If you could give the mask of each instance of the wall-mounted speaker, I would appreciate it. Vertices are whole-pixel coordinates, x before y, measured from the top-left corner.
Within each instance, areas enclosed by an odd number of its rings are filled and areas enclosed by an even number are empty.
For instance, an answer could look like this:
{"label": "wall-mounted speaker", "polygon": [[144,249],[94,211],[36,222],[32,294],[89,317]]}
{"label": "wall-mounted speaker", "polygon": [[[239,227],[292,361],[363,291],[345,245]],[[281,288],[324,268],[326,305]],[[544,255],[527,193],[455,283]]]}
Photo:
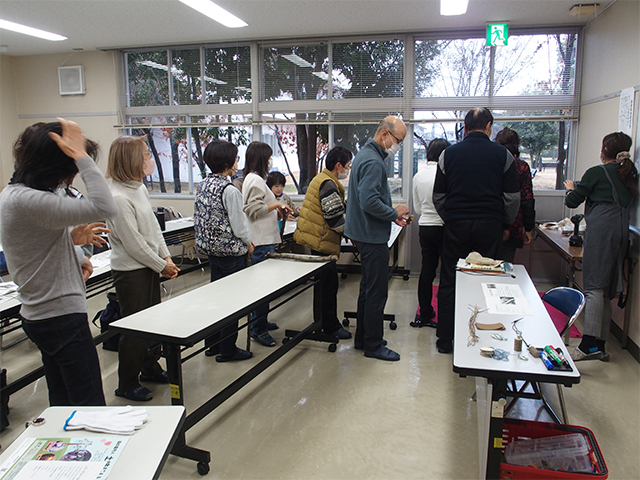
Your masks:
{"label": "wall-mounted speaker", "polygon": [[58,67],[58,71],[60,95],[81,95],[85,94],[85,87],[83,66],[68,66],[64,67]]}

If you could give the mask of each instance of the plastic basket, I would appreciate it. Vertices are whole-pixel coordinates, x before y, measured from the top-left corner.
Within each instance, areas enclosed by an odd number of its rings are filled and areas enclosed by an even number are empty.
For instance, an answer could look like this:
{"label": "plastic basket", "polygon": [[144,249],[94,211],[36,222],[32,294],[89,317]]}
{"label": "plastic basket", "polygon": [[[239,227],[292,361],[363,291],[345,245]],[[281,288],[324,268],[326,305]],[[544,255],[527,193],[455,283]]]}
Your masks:
{"label": "plastic basket", "polygon": [[560,470],[547,470],[538,468],[507,464],[503,462],[500,468],[500,480],[567,479],[608,479],[608,470],[602,454],[593,433],[588,429],[580,426],[564,425],[542,422],[519,420],[505,418],[503,429],[503,451],[509,443],[513,441],[579,433],[585,436],[588,442],[593,465],[593,472],[568,472]]}

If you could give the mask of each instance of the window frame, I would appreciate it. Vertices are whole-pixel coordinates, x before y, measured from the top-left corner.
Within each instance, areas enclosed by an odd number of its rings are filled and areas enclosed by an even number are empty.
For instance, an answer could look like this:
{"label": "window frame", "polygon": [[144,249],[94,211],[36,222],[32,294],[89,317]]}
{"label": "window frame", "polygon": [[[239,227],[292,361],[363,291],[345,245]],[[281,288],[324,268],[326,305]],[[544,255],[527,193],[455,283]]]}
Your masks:
{"label": "window frame", "polygon": [[[122,133],[132,128],[169,127],[182,128],[196,126],[202,127],[203,123],[192,123],[189,119],[193,116],[249,116],[250,121],[232,122],[234,126],[251,126],[254,140],[261,140],[261,126],[275,123],[290,124],[329,124],[329,148],[333,147],[334,125],[365,123],[376,123],[388,114],[399,114],[408,126],[407,137],[413,136],[413,125],[431,122],[416,117],[416,111],[466,111],[473,107],[486,106],[493,111],[508,110],[542,110],[569,111],[569,114],[506,116],[495,117],[497,121],[553,120],[570,122],[573,133],[580,115],[580,100],[583,42],[581,27],[572,26],[538,27],[513,27],[509,28],[511,36],[534,35],[577,34],[576,56],[574,67],[574,92],[569,95],[541,95],[495,96],[492,87],[488,96],[465,97],[417,97],[415,93],[415,41],[485,38],[485,31],[479,28],[461,31],[409,32],[392,35],[373,35],[339,36],[261,41],[206,43],[195,45],[180,45],[120,50],[123,93],[119,115],[122,123],[113,127]],[[130,107],[128,103],[129,78],[126,54],[163,50],[167,51],[168,65],[172,64],[171,50],[200,48],[201,85],[205,86],[204,73],[204,53],[207,48],[241,47],[250,46],[251,102],[232,104],[206,104],[206,95],[202,92],[200,104]],[[344,99],[333,98],[333,73],[332,44],[371,41],[381,42],[400,39],[404,45],[404,88],[400,97]],[[328,98],[310,100],[265,101],[263,93],[263,53],[265,48],[277,48],[319,44],[327,44],[329,63]],[[410,201],[413,163],[413,141],[408,141],[402,151],[402,194],[394,197],[394,201]],[[289,113],[306,114],[310,112],[326,113],[326,119],[314,121],[300,119],[277,121],[266,121],[263,116]],[[173,124],[155,124],[141,125],[127,123],[130,117],[171,117],[185,119]],[[575,169],[576,135],[571,135],[566,163],[567,177],[571,176]],[[189,194],[150,193],[152,197],[170,197],[188,198]],[[170,103],[173,98],[172,92],[173,80],[169,67],[167,71]],[[206,126],[230,126],[224,122],[211,122]],[[190,189],[194,191],[195,186],[190,174]],[[304,195],[293,195],[294,200],[301,200]],[[556,190],[535,190],[555,194]],[[462,122],[463,118],[453,119]]]}

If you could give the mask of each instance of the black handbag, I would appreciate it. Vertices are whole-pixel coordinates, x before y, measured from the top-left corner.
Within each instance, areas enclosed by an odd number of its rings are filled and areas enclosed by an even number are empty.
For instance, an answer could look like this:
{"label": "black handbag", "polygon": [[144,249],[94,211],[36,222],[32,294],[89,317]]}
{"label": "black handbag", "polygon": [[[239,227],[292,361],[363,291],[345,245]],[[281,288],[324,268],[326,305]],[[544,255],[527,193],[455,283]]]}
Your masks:
{"label": "black handbag", "polygon": [[[110,291],[107,295],[108,303],[105,308],[97,313],[93,318],[92,323],[97,326],[98,318],[101,325],[99,325],[101,333],[107,332],[109,328],[109,324],[121,318],[119,305],[116,294],[116,293]],[[120,336],[120,334],[116,334],[102,343],[102,348],[105,350],[113,351],[117,352]]]}

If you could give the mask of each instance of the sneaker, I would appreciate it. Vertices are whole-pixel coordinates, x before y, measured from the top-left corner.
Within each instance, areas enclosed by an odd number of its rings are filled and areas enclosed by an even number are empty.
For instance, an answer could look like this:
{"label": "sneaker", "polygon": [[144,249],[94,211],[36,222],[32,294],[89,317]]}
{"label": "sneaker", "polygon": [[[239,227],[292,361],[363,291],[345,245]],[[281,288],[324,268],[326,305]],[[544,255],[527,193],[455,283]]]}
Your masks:
{"label": "sneaker", "polygon": [[164,371],[159,374],[150,376],[149,376],[142,374],[139,376],[139,380],[142,382],[152,383],[165,384],[169,383],[167,373],[168,372]]}
{"label": "sneaker", "polygon": [[437,323],[430,319],[426,320],[421,317],[422,316],[416,315],[414,321],[410,322],[410,326],[415,328],[428,327],[437,328]]}
{"label": "sneaker", "polygon": [[216,362],[221,363],[233,361],[241,361],[249,359],[253,357],[253,353],[242,349],[238,348],[235,354],[229,357],[221,355],[216,356]]}
{"label": "sneaker", "polygon": [[379,349],[373,352],[369,352],[365,351],[364,354],[365,357],[374,358],[389,361],[400,361],[400,355],[396,352],[382,345]]}
{"label": "sneaker", "polygon": [[262,345],[268,347],[272,347],[276,345],[276,343],[272,336],[267,332],[265,332],[261,334],[256,334],[252,333],[250,334],[251,338],[252,338]]}
{"label": "sneaker", "polygon": [[267,322],[267,330],[270,331],[276,330],[280,328],[279,327],[276,323],[272,322]]}
{"label": "sneaker", "polygon": [[[573,360],[575,362],[587,360],[601,360],[604,356],[602,351],[598,350],[588,353],[583,352],[579,347],[576,347],[574,351],[571,353],[571,357]],[[607,361],[609,360],[604,360]]]}
{"label": "sneaker", "polygon": [[[363,350],[363,348],[364,348],[362,343],[354,341],[354,348],[357,350]],[[386,346],[388,344],[387,340],[383,339],[382,342],[382,346]]]}
{"label": "sneaker", "polygon": [[342,340],[343,339],[348,339],[352,338],[352,334],[348,331],[342,327],[340,327],[340,328],[332,333],[328,334],[329,335],[335,337]]}
{"label": "sneaker", "polygon": [[115,395],[119,397],[125,398],[132,401],[143,402],[149,401],[153,399],[153,394],[150,390],[143,386],[139,385],[139,386],[131,390],[124,392],[119,389],[115,389]]}

